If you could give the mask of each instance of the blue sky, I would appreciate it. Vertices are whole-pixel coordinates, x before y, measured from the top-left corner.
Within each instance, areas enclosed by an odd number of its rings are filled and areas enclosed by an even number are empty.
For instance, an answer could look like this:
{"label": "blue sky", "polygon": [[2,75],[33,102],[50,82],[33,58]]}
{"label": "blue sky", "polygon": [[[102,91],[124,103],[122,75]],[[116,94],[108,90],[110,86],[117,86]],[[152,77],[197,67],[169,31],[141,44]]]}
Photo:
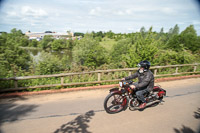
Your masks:
{"label": "blue sky", "polygon": [[83,33],[94,31],[107,31],[111,30],[116,33],[127,33],[139,31],[143,25],[147,30],[152,26],[154,31],[159,31],[163,27],[165,32],[168,32],[168,30],[178,24],[181,31],[185,29],[188,26],[192,24],[200,35],[200,7],[196,1],[192,0],[4,0],[4,2],[1,2],[0,11],[0,31],[4,31],[9,32],[13,28],[21,29],[23,32],[27,32],[29,30],[32,32],[43,32],[48,30],[52,31],[61,32],[65,32],[68,30],[75,32],[85,32]]}

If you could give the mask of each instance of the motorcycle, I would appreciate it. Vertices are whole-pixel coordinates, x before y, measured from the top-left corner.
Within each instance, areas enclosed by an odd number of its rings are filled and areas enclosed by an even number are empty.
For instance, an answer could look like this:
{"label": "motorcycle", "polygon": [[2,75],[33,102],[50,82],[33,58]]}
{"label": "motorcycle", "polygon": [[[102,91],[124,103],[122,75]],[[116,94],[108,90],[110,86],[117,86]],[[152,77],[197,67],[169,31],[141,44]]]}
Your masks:
{"label": "motorcycle", "polygon": [[[139,107],[142,102],[138,99],[136,95],[137,89],[133,89],[129,86],[134,82],[132,81],[128,81],[124,80],[119,82],[119,87],[121,88],[114,88],[109,90],[109,95],[105,98],[104,103],[104,108],[106,112],[110,114],[114,114],[123,111],[121,110],[126,110],[128,106],[131,111],[140,109]],[[166,90],[163,89],[159,86],[154,86],[153,90],[144,94],[145,101],[147,102],[146,107],[152,105],[150,106],[156,105],[162,102],[163,97],[166,96]]]}

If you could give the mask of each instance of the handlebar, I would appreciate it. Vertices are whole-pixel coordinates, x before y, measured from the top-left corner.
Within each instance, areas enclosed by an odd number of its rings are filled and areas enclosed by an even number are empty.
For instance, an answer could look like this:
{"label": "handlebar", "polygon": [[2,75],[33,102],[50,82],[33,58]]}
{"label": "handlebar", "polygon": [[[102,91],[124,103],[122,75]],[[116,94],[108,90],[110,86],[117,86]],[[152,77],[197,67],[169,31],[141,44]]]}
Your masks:
{"label": "handlebar", "polygon": [[131,80],[122,80],[119,82],[125,82],[129,84],[133,83],[133,81]]}

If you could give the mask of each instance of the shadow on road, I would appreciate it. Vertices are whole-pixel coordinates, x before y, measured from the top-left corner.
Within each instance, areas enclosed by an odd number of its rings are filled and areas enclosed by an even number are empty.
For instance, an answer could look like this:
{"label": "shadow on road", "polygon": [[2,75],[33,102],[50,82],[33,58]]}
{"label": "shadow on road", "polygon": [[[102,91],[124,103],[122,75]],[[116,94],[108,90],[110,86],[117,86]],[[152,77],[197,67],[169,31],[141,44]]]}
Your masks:
{"label": "shadow on road", "polygon": [[163,104],[159,102],[155,102],[157,103],[153,103],[153,104],[148,106],[143,109],[139,109],[139,111],[143,111],[145,109],[155,107],[159,105],[159,104]]}
{"label": "shadow on road", "polygon": [[73,120],[67,123],[62,125],[60,128],[53,132],[56,133],[73,133],[71,132],[80,133],[92,133],[90,132],[89,132],[87,128],[89,127],[87,123],[89,123],[92,118],[92,116],[96,115],[95,114],[93,110],[87,112],[83,115],[80,115],[78,116]]}
{"label": "shadow on road", "polygon": [[197,133],[190,128],[183,125],[182,124],[182,128],[180,130],[175,128],[174,129],[175,133]]}
{"label": "shadow on road", "polygon": [[[197,111],[194,112],[194,118],[199,119],[200,119],[200,108],[198,108]],[[198,128],[198,133],[200,133],[200,124]]]}
{"label": "shadow on road", "polygon": [[197,111],[194,112],[194,116],[196,119],[200,119],[200,108],[198,108]]}
{"label": "shadow on road", "polygon": [[[175,133],[195,133],[197,132],[194,131],[190,128],[183,125],[182,124],[182,128],[180,130],[175,128],[174,129]],[[198,108],[197,111],[194,112],[194,118],[199,119],[200,119],[200,108]],[[198,131],[198,132],[196,133],[199,133],[200,133],[200,126]]]}
{"label": "shadow on road", "polygon": [[[0,103],[0,128],[1,126],[2,124],[6,122],[12,122],[16,121],[22,117],[26,116],[27,114],[28,116],[28,113],[36,111],[34,109],[38,106],[34,105],[21,105],[14,103],[16,99],[13,99],[8,102],[6,102],[4,103],[5,102]],[[18,99],[25,100],[26,100],[26,99],[22,97]],[[4,132],[0,129],[0,133],[2,133]]]}
{"label": "shadow on road", "polygon": [[[154,103],[150,105],[145,107],[146,108],[140,109],[130,109],[129,107],[129,110],[134,111],[138,110],[139,111],[144,111],[146,109],[158,106],[159,104],[163,104],[159,102],[155,102],[157,103]],[[163,102],[164,102],[164,101],[163,100]]]}

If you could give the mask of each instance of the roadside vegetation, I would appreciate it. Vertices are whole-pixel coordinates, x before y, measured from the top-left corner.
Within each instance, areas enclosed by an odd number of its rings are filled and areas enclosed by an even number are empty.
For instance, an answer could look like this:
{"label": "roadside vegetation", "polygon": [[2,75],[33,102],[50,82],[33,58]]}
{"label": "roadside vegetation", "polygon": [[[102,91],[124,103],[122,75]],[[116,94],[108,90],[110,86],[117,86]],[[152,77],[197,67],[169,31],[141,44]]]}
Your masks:
{"label": "roadside vegetation", "polygon": [[[60,73],[78,72],[96,70],[127,68],[136,67],[141,60],[147,60],[151,62],[152,66],[161,65],[159,66],[168,65],[181,64],[200,63],[200,35],[199,37],[192,24],[185,29],[181,33],[177,24],[167,32],[164,32],[163,28],[158,32],[154,32],[151,26],[147,31],[143,26],[139,32],[122,34],[123,33],[113,33],[112,31],[104,32],[100,31],[83,34],[84,33],[75,33],[76,36],[82,36],[82,39],[78,40],[67,39],[61,39],[57,40],[52,38],[52,36],[45,36],[42,41],[28,40],[28,37],[23,34],[21,30],[12,29],[10,33],[2,33],[0,36],[0,78],[19,76],[42,75]],[[26,47],[42,49],[38,62],[34,61],[30,55],[23,47]],[[23,82],[20,84],[25,86],[39,84],[40,80],[35,80],[31,82]],[[70,51],[62,56],[50,53],[53,51],[61,52],[64,50]],[[3,88],[13,86],[13,83],[7,82],[3,82],[0,88]],[[46,79],[49,80],[43,82],[57,82],[56,79]]]}

